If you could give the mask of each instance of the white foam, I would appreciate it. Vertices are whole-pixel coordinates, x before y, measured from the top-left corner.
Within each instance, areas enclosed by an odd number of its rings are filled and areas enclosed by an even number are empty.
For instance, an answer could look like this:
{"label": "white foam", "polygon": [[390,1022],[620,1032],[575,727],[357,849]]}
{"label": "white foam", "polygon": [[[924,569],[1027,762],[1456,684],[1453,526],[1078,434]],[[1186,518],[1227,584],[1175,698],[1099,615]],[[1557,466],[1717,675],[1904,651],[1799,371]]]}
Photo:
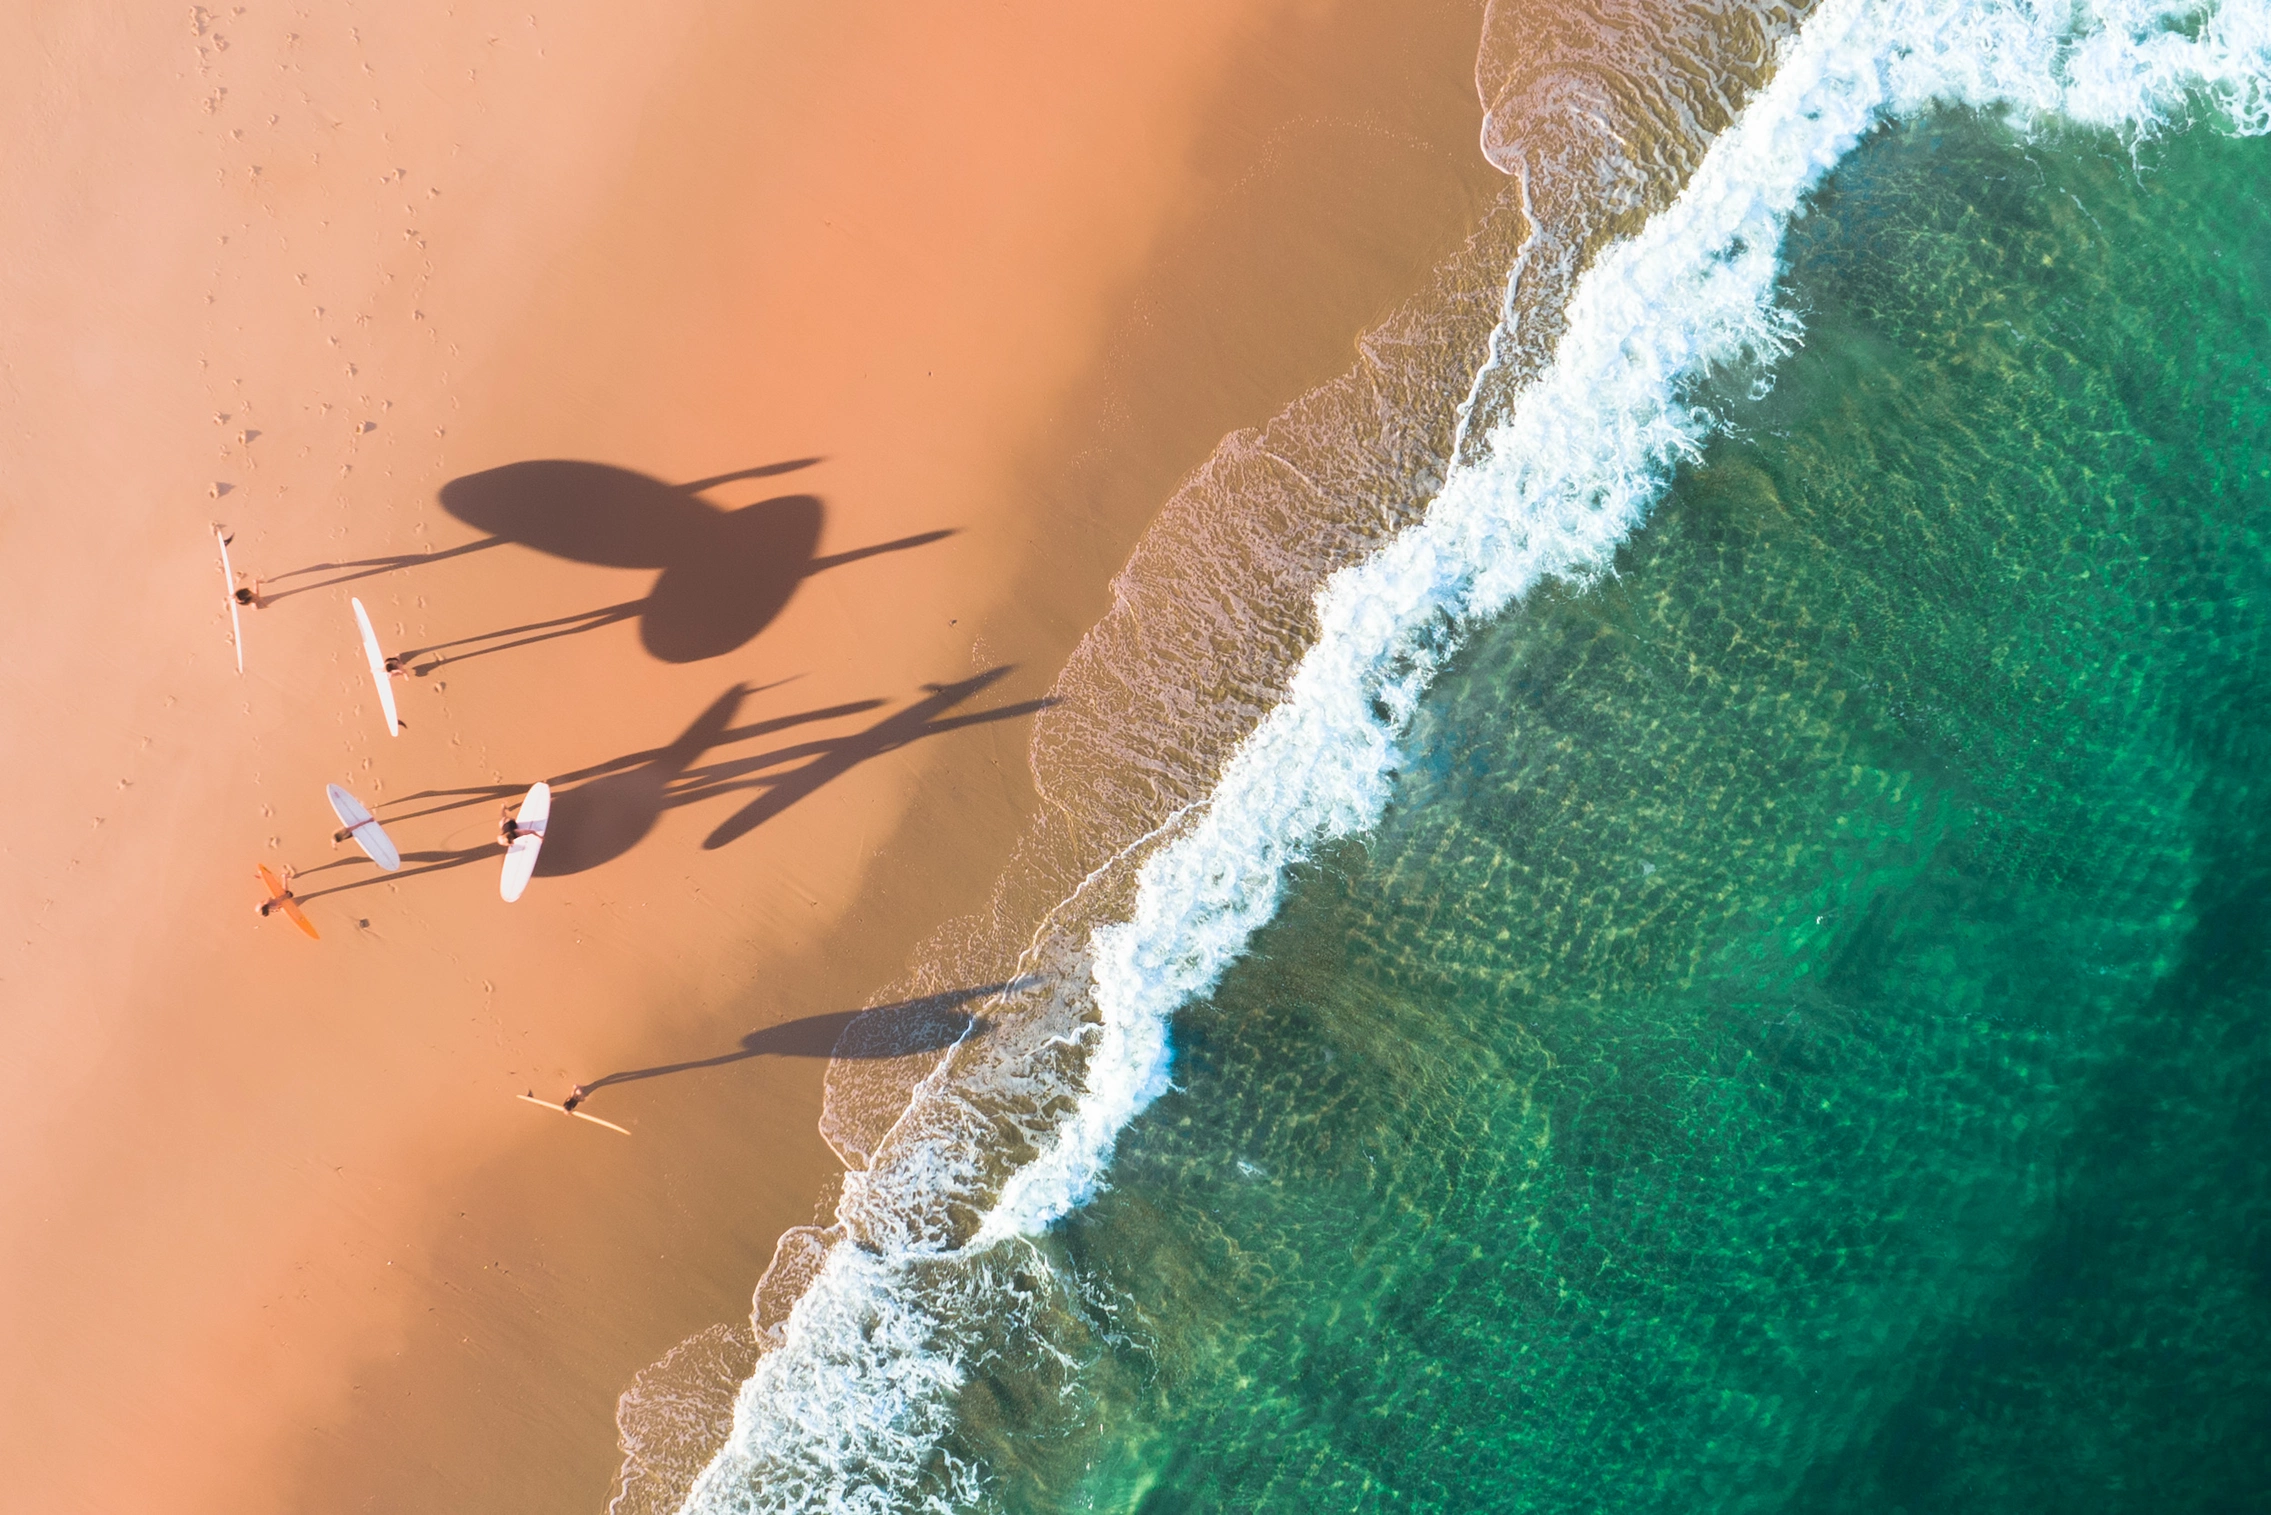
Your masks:
{"label": "white foam", "polygon": [[2271,131],[2271,6],[2029,1],[1940,5],[1826,0],[1781,60],[1773,78],[1714,144],[1680,196],[1630,240],[1607,249],[1576,285],[1555,358],[1472,460],[1457,466],[1424,521],[1327,583],[1317,603],[1320,633],[1277,706],[1231,758],[1205,811],[1142,867],[1132,918],[1093,934],[1094,1026],[1080,1099],[1036,1158],[1012,1174],[959,1256],[974,1270],[966,1285],[939,1289],[940,1255],[882,1257],[839,1244],[737,1401],[732,1438],[695,1485],[688,1511],[960,1509],[976,1498],[975,1474],[940,1451],[967,1367],[952,1320],[957,1300],[981,1309],[987,1254],[1007,1240],[1037,1233],[1095,1193],[1120,1131],[1168,1087],[1170,1015],[1213,984],[1277,907],[1287,866],[1324,843],[1368,829],[1382,813],[1398,762],[1396,742],[1427,685],[1466,635],[1546,578],[1596,575],[1716,423],[1684,396],[1709,375],[1769,363],[1797,337],[1797,321],[1773,305],[1782,234],[1801,200],[1878,121],[1946,102],[2145,135],[2197,103],[2211,103],[2234,130]]}
{"label": "white foam", "polygon": [[1323,843],[1370,827],[1384,806],[1397,761],[1394,742],[1426,686],[1468,628],[1489,620],[1544,578],[1598,573],[1714,423],[1679,395],[1710,372],[1772,361],[1797,335],[1797,321],[1772,305],[1782,233],[1802,197],[1882,118],[1949,101],[2143,133],[2197,90],[2214,96],[2240,129],[2271,130],[2271,6],[2225,7],[2189,38],[2169,26],[2202,13],[2198,5],[2101,4],[2078,35],[2071,5],[1872,6],[1833,0],[1814,15],[1769,84],[1709,152],[1684,192],[1633,239],[1608,249],[1578,284],[1554,362],[1490,438],[1486,455],[1454,471],[1426,519],[1366,562],[1335,575],[1319,597],[1320,635],[1281,703],[1234,756],[1198,825],[1145,866],[1133,920],[1096,932],[1096,998],[1104,1017],[1082,1104],[1051,1149],[1011,1178],[982,1235],[1032,1233],[1090,1196],[1120,1129],[1167,1086],[1166,1020],[1183,1001],[1210,988],[1275,908],[1286,865]]}

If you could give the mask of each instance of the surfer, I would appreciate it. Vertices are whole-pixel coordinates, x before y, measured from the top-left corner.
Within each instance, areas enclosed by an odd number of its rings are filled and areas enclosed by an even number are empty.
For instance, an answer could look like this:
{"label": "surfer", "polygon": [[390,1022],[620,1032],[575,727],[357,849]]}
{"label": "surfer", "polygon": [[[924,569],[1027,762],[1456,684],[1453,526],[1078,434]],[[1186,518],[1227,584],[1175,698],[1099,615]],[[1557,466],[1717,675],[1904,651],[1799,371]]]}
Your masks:
{"label": "surfer", "polygon": [[256,913],[264,920],[274,911],[297,900],[290,887],[295,871],[290,865],[283,865],[280,881],[271,884],[272,892],[270,898],[256,905]]}
{"label": "surfer", "polygon": [[383,664],[385,671],[391,678],[410,678],[415,672],[410,663],[410,658],[415,654],[406,654],[386,657]]}
{"label": "surfer", "polygon": [[540,841],[544,834],[542,827],[524,825],[516,818],[514,805],[509,803],[501,807],[501,815],[497,837],[499,845],[509,848],[521,836],[533,837]]}
{"label": "surfer", "polygon": [[320,934],[300,908],[290,887],[295,871],[289,866],[284,867],[280,878],[265,865],[256,864],[256,872],[269,893],[269,898],[256,906],[257,914],[264,920],[274,912],[280,912],[309,938],[320,940]]}
{"label": "surfer", "polygon": [[620,1134],[628,1136],[632,1134],[627,1128],[574,1108],[586,1093],[579,1084],[565,1102],[557,1103],[545,1100],[534,1094],[532,1089],[515,1098],[544,1108],[562,1113],[572,1118],[605,1127]]}
{"label": "surfer", "polygon": [[582,1084],[576,1084],[571,1090],[561,1107],[564,1112],[572,1113],[577,1105],[586,1098],[588,1092]]}
{"label": "surfer", "polygon": [[257,575],[251,575],[249,586],[240,586],[234,590],[234,599],[238,605],[257,610],[263,608],[266,603],[260,592],[263,580]]}

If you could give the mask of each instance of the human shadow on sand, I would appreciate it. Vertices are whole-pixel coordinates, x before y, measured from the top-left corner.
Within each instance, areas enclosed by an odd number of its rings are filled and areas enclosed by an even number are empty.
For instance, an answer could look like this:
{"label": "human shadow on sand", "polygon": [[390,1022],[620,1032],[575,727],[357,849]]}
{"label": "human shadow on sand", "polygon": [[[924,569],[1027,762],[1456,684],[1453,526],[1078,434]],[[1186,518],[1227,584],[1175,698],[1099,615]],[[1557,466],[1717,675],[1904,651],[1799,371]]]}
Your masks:
{"label": "human shadow on sand", "polygon": [[[733,717],[747,691],[737,684],[723,693],[668,746],[635,756],[628,766],[610,765],[612,770],[556,792],[535,871],[540,877],[579,873],[621,856],[646,837],[673,799],[673,791],[705,752],[724,743]],[[837,709],[841,714],[882,703],[871,701]]]}
{"label": "human shadow on sand", "polygon": [[[690,803],[717,795],[753,789],[760,793],[712,831],[701,844],[706,851],[727,846],[857,765],[925,738],[968,727],[1036,714],[1059,703],[1053,696],[956,715],[946,713],[1013,671],[1014,665],[1002,665],[956,683],[924,686],[927,695],[857,734],[800,745],[761,757],[717,764],[689,775],[694,781],[676,803]],[[807,760],[784,773],[762,771],[799,758]]]}
{"label": "human shadow on sand", "polygon": [[606,1074],[582,1085],[587,1095],[605,1087],[730,1064],[762,1056],[878,1060],[944,1050],[966,1039],[985,1034],[989,1024],[962,1007],[998,994],[1022,992],[1043,982],[1032,976],[951,991],[857,1011],[840,1011],[808,1016],[751,1032],[740,1039],[737,1049],[713,1056]]}
{"label": "human shadow on sand", "polygon": [[[491,802],[510,800],[523,795],[529,786],[527,782],[514,781],[443,788],[431,788],[377,801],[373,807],[385,824],[391,826]],[[717,733],[711,746],[724,746],[806,724],[838,719],[878,708],[887,702],[878,698],[845,702],[727,728]],[[556,788],[613,776],[667,756],[685,741],[683,736],[668,747],[644,749],[548,777],[547,782]],[[743,700],[791,681],[783,679],[756,686],[736,685],[726,695]]]}
{"label": "human shadow on sand", "polygon": [[[422,876],[451,870],[485,860],[501,860],[506,850],[501,845],[492,842],[464,849],[402,852],[401,857],[406,866],[392,873],[380,873],[296,896],[304,902],[384,883],[395,883]],[[302,877],[367,860],[358,858],[341,858],[314,869],[302,870]]]}
{"label": "human shadow on sand", "polygon": [[501,536],[490,536],[450,548],[428,552],[395,554],[365,559],[314,564],[273,576],[264,581],[267,586],[319,572],[335,572],[338,576],[317,582],[280,590],[263,589],[259,598],[266,607],[293,596],[410,568],[423,566],[505,545],[508,539]]}
{"label": "human shadow on sand", "polygon": [[1013,670],[1004,665],[955,684],[926,686],[926,696],[857,733],[794,744],[767,752],[701,764],[698,759],[727,740],[731,718],[744,693],[740,685],[726,691],[669,746],[641,755],[643,760],[554,794],[546,841],[534,871],[539,877],[578,873],[622,855],[650,832],[662,811],[754,789],[762,792],[704,839],[704,850],[722,848],[859,764],[922,739],[965,727],[1028,716],[1055,703],[1048,698],[955,715],[945,714]]}
{"label": "human shadow on sand", "polygon": [[454,517],[482,531],[567,560],[609,567],[660,570],[651,592],[642,598],[418,649],[417,656],[485,642],[498,643],[449,657],[454,661],[637,619],[644,649],[664,662],[685,663],[716,657],[744,645],[781,611],[803,578],[862,558],[924,545],[953,534],[952,529],[935,530],[822,558],[814,556],[825,512],[819,496],[787,494],[726,511],[698,497],[700,492],[734,482],[789,473],[822,461],[804,457],[676,485],[627,469],[593,462],[557,459],[523,461],[455,479],[440,490],[441,505]]}
{"label": "human shadow on sand", "polygon": [[[670,783],[705,751],[802,725],[863,713],[883,705],[880,699],[853,701],[733,727],[729,723],[741,700],[760,690],[737,684],[722,695],[670,746],[634,752],[553,778],[551,784],[568,787],[555,799],[538,873],[574,873],[621,855],[645,837],[666,802]],[[523,795],[527,785],[496,784],[423,791],[378,803],[382,821],[390,826]],[[406,867],[391,874],[379,873],[298,896],[304,900],[442,871],[504,856],[504,847],[492,841],[464,849],[402,852]],[[342,867],[373,866],[362,855],[350,854],[298,873],[301,879]],[[401,808],[435,800],[416,809]]]}
{"label": "human shadow on sand", "polygon": [[[732,719],[753,689],[739,683],[727,689],[671,742],[552,777],[551,813],[535,873],[545,878],[581,873],[622,856],[649,836],[663,811],[754,790],[759,794],[711,832],[701,845],[709,851],[727,845],[861,763],[919,740],[967,727],[1028,716],[1056,703],[1047,697],[953,715],[948,713],[1014,670],[1006,664],[954,684],[925,686],[925,696],[862,730],[703,763],[709,753],[800,725],[858,715],[884,705],[880,698],[855,701],[736,726]],[[380,802],[381,818],[388,827],[517,797],[526,791],[522,783],[502,783],[423,791]],[[494,841],[458,851],[403,852],[404,870],[354,880],[300,896],[304,900],[503,857]],[[343,857],[302,873],[301,877],[365,861]]]}

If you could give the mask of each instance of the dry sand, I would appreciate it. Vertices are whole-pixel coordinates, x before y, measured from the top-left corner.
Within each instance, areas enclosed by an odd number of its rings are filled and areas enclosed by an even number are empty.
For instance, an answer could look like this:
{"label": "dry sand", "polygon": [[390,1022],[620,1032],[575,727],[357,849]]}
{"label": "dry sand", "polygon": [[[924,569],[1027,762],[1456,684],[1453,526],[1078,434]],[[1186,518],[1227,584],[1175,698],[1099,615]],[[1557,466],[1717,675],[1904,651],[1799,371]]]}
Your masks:
{"label": "dry sand", "polygon": [[[1148,7],[655,4],[634,10],[416,1],[188,9],[32,0],[0,61],[0,563],[0,770],[11,820],[0,840],[0,1456],[21,1509],[597,1509],[614,1466],[613,1402],[633,1374],[691,1331],[742,1314],[776,1235],[825,1204],[836,1162],[814,1131],[826,1046],[938,923],[980,902],[1031,799],[1025,724],[1152,510],[1215,442],[1346,365],[1350,341],[1457,241],[1495,180],[1473,149],[1475,3],[1174,0]],[[513,907],[497,899],[496,798],[541,777],[562,791],[547,871]],[[354,642],[347,595],[361,595],[391,650],[453,644],[396,687],[408,729],[388,737]],[[328,780],[375,806],[410,859],[393,880],[329,841]],[[514,1101],[601,1074],[684,1062],[709,1065],[603,1088],[588,1107],[633,1129],[628,1139]],[[210,521],[276,599],[244,620],[245,676],[235,674]],[[253,915],[255,862],[295,865],[320,943]],[[442,505],[444,486],[452,502],[529,540],[494,543]],[[487,475],[548,458],[614,470]],[[734,527],[693,518],[769,501]]]}

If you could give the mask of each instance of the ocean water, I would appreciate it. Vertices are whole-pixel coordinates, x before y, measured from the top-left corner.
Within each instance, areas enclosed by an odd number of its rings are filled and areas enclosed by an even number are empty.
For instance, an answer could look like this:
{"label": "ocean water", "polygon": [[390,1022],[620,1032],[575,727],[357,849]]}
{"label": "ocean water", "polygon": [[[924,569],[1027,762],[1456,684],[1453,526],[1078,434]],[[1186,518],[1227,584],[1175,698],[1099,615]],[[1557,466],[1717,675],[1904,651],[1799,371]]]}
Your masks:
{"label": "ocean water", "polygon": [[1123,1133],[1105,1190],[1050,1236],[1051,1258],[1101,1310],[1077,1444],[1027,1448],[1014,1415],[973,1451],[1027,1510],[2243,1511],[2271,1490],[2271,142],[2190,131],[2131,154],[2107,136],[2050,130],[2025,143],[1976,113],[1943,111],[1869,139],[1839,167],[1790,238],[1782,302],[1806,315],[1806,343],[1689,467],[1598,583],[1544,590],[1472,640],[1424,698],[1382,821],[1299,868],[1278,915],[1216,988],[1176,1017],[1176,1086]]}
{"label": "ocean water", "polygon": [[1317,593],[1306,647],[1200,791],[1096,866],[1036,934],[987,1031],[830,1132],[854,1165],[833,1228],[793,1234],[757,1297],[757,1362],[684,1506],[725,1510],[2118,1506],[2241,1509],[2262,1485],[2271,1235],[2250,1109],[2262,1082],[2260,614],[2270,473],[2265,168],[2271,45],[2265,6],[1824,3],[1729,126],[1694,116],[1710,145],[1626,238],[1582,260],[1525,242],[1475,378],[1411,510],[1382,508],[1380,546]]}

